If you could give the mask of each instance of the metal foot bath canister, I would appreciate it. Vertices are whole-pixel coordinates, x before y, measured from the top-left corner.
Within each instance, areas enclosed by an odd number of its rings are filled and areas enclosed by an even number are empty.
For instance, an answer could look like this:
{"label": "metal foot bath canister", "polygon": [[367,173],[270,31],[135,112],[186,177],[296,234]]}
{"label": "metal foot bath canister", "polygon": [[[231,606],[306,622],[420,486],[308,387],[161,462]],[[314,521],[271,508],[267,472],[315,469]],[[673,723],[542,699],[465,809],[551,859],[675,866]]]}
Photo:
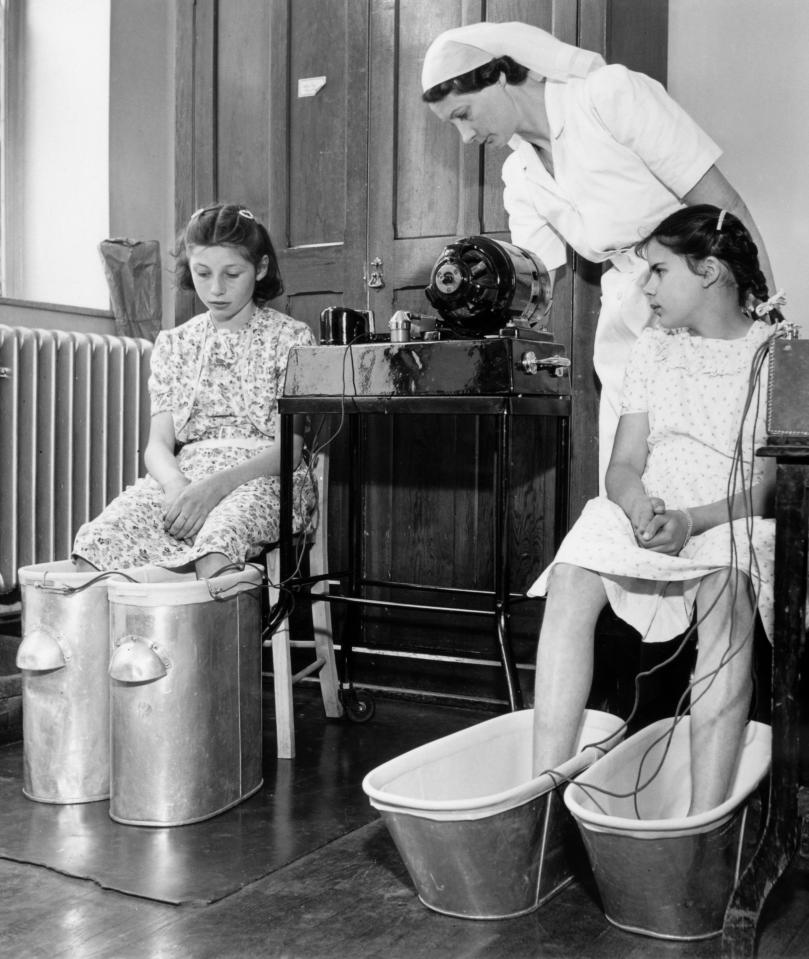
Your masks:
{"label": "metal foot bath canister", "polygon": [[[92,802],[109,797],[109,683],[107,672],[109,657],[109,617],[107,595],[109,577],[93,572],[78,572],[70,559],[24,567],[18,571],[22,600],[22,640],[15,660],[22,674],[24,776],[23,791],[28,798],[41,802],[63,804]],[[110,576],[137,575],[135,570]]]}
{"label": "metal foot bath canister", "polygon": [[364,779],[363,788],[389,830],[422,902],[435,911],[464,918],[500,919],[529,913],[573,880],[568,840],[577,840],[575,829],[555,787],[580,772],[620,738],[622,720],[603,712],[587,711],[576,754],[555,772],[532,778],[533,710],[527,709],[499,716],[410,751],[374,769]]}
{"label": "metal foot bath canister", "polygon": [[197,580],[193,574],[162,572],[162,581],[147,584],[115,583],[109,587],[111,654],[110,662],[111,752],[110,817],[120,823],[148,826],[177,826],[210,818],[241,802],[260,788],[262,781],[261,625],[260,571],[248,567],[207,580]]}
{"label": "metal foot bath canister", "polygon": [[702,939],[721,934],[726,908],[740,872],[744,867],[744,837],[749,797],[769,770],[771,741],[770,726],[749,722],[730,798],[710,812],[687,816],[691,792],[689,718],[685,716],[674,727],[672,719],[660,720],[630,737],[580,775],[564,792],[564,801],[576,821],[585,844],[607,919],[619,928],[654,937],[681,940]]}

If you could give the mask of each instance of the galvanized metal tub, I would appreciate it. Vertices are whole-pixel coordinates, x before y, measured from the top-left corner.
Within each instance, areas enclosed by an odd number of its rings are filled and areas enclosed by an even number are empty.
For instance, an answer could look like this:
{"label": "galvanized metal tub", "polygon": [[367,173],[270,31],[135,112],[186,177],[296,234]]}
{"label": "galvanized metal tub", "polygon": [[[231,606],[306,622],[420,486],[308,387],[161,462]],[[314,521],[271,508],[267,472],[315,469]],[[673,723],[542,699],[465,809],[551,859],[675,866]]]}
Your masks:
{"label": "galvanized metal tub", "polygon": [[552,774],[532,778],[533,710],[528,709],[502,715],[410,751],[372,770],[363,780],[363,789],[387,826],[422,901],[429,908],[451,916],[479,919],[500,919],[530,913],[574,879],[569,840],[576,840],[575,829],[555,788],[577,774],[620,739],[622,722],[617,716],[587,710],[576,754]]}
{"label": "galvanized metal tub", "polygon": [[35,801],[60,804],[93,802],[109,797],[109,687],[107,674],[109,639],[107,592],[109,578],[100,578],[97,572],[78,572],[70,560],[21,567],[18,572],[22,601],[22,638],[15,661],[22,674],[24,794]]}
{"label": "galvanized metal tub", "polygon": [[208,580],[162,570],[162,582],[111,584],[109,591],[111,655],[110,659],[111,753],[110,817],[120,823],[150,826],[177,826],[210,818],[238,804],[262,786],[261,617],[260,572],[251,567]]}
{"label": "galvanized metal tub", "polygon": [[[743,848],[748,799],[770,768],[771,727],[750,721],[729,800],[706,813],[688,817],[691,788],[690,765],[690,719],[685,717],[672,729],[673,719],[662,719],[632,736],[586,770],[565,790],[564,801],[577,823],[586,847],[608,921],[620,928],[652,937],[680,940],[704,939],[721,934],[726,907],[741,870],[745,867]],[[638,792],[637,809],[632,796],[638,784],[649,784]]]}

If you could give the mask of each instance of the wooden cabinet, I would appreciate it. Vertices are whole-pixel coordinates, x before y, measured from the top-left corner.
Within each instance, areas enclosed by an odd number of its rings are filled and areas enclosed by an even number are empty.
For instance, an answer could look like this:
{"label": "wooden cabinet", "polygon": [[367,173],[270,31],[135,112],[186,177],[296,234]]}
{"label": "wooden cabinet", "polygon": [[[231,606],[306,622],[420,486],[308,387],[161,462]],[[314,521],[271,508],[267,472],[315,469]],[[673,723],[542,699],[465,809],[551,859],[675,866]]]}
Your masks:
{"label": "wooden cabinet", "polygon": [[[177,219],[182,224],[194,209],[215,198],[242,201],[267,222],[276,245],[286,288],[280,308],[317,329],[321,309],[337,304],[374,310],[379,331],[397,308],[432,312],[423,292],[432,267],[447,242],[461,235],[482,234],[508,239],[499,172],[507,152],[464,147],[454,128],[440,123],[421,100],[420,65],[429,42],[444,29],[480,19],[526,21],[664,79],[667,0],[440,0],[195,0],[178,0]],[[371,425],[366,550],[369,564],[383,577],[410,568],[434,583],[482,587],[491,578],[492,554],[478,531],[491,509],[493,431],[490,425],[448,416],[421,424],[383,418]],[[552,320],[553,333],[573,358],[574,413],[571,432],[570,507],[574,516],[596,489],[597,385],[592,367],[592,342],[599,301],[600,268],[572,256],[556,282]],[[517,443],[518,469],[524,478],[515,496],[514,587],[524,589],[547,561],[554,547],[547,518],[553,466],[545,462],[548,444]],[[426,626],[417,642],[410,624],[383,619],[369,623],[363,645],[374,650],[391,642],[401,653],[412,645],[450,658],[493,658],[487,631]],[[531,662],[536,628],[535,614],[526,616],[519,655]],[[498,697],[491,677],[471,683],[480,695]],[[178,320],[194,312],[191,296],[178,300]],[[368,285],[374,271],[382,282]],[[377,661],[377,679],[386,671]]]}

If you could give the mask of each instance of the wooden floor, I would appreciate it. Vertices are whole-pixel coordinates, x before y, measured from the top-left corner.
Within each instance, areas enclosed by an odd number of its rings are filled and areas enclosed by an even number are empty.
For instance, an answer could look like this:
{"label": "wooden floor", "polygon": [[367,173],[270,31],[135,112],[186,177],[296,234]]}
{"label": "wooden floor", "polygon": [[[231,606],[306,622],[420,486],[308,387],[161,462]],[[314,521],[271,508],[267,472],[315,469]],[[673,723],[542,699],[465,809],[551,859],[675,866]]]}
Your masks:
{"label": "wooden floor", "polygon": [[[319,698],[309,689],[295,690],[299,749],[291,777],[288,762],[275,760],[271,694],[265,693],[265,777],[273,784],[267,814],[278,818],[277,828],[295,831],[304,814],[334,817],[335,796],[344,804],[344,832],[228,896],[206,906],[174,906],[112,891],[40,866],[0,859],[0,955],[24,959],[244,959],[314,959],[341,957],[385,959],[523,957],[553,956],[598,959],[656,959],[660,957],[713,957],[721,954],[720,939],[689,943],[662,941],[622,932],[605,921],[591,877],[586,873],[533,914],[512,920],[480,921],[453,919],[428,910],[420,903],[391,839],[361,790],[361,779],[370,768],[410,747],[490,717],[479,711],[380,698],[375,719],[365,725],[335,724],[324,737]],[[767,904],[757,954],[762,958],[809,956],[809,860],[798,858]],[[217,869],[200,848],[198,869]]]}

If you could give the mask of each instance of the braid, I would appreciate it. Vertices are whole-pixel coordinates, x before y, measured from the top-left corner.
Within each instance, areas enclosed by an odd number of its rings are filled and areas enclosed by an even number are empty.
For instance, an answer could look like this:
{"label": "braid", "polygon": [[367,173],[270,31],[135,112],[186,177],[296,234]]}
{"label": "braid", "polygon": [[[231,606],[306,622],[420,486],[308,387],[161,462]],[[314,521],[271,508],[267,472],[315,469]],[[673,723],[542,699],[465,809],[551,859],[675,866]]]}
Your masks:
{"label": "braid", "polygon": [[767,284],[759,265],[757,248],[748,231],[738,218],[728,213],[725,217],[723,232],[715,233],[712,254],[725,263],[732,274],[737,285],[740,306],[747,307],[752,296],[762,299],[768,298]]}

